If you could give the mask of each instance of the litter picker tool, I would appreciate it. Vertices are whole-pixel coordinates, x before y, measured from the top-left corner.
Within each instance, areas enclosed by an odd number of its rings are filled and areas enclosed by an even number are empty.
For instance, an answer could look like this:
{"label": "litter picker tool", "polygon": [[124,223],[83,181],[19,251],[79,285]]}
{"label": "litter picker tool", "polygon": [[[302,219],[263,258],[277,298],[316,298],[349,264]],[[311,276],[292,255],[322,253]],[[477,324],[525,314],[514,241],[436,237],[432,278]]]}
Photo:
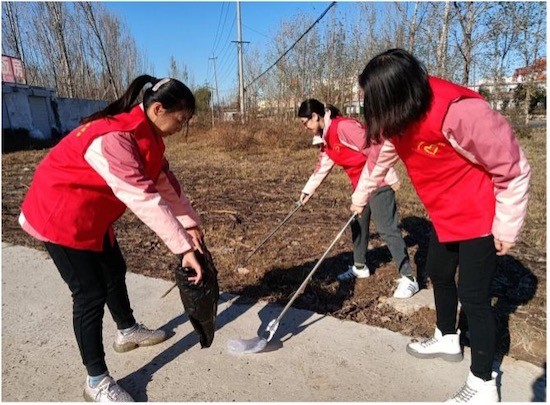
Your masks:
{"label": "litter picker tool", "polygon": [[261,241],[251,253],[249,253],[247,257],[235,267],[234,272],[236,272],[239,268],[243,267],[254,254],[280,229],[303,205],[299,200],[294,204],[296,205],[278,225],[264,237]]}
{"label": "litter picker tool", "polygon": [[[303,205],[299,200],[294,204],[296,205],[278,225],[270,232],[266,235],[254,250],[250,253],[248,255],[245,259],[236,266],[233,272],[236,272],[240,267],[244,266],[253,255],[266,243],[268,239],[276,233]],[[175,283],[160,297],[163,298],[169,294],[177,285],[177,283]]]}
{"label": "litter picker tool", "polygon": [[343,227],[321,257],[289,301],[277,318],[270,321],[262,335],[251,339],[233,339],[228,342],[228,348],[230,352],[237,353],[256,353],[262,351],[273,337],[279,326],[280,322],[290,307],[299,295],[304,291],[306,286],[329,252],[344,233],[346,229],[356,217],[358,213],[354,212],[350,218]]}

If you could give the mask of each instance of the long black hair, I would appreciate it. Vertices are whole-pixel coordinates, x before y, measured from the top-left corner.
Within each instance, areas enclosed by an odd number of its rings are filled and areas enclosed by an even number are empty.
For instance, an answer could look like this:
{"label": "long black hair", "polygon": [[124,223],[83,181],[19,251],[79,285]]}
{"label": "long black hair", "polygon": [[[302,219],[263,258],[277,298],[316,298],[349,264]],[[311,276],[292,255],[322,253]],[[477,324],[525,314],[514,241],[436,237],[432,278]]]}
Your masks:
{"label": "long black hair", "polygon": [[326,110],[330,110],[332,118],[342,115],[339,110],[339,109],[334,106],[329,104],[325,105],[316,99],[310,98],[302,102],[299,108],[298,113],[298,117],[307,118],[311,118],[313,113],[317,113],[320,117],[324,117]]}
{"label": "long black hair", "polygon": [[195,97],[189,88],[184,84],[178,80],[170,78],[162,79],[158,79],[149,75],[141,75],[134,79],[124,94],[105,108],[82,119],[81,123],[86,123],[100,118],[111,117],[117,114],[130,111],[137,103],[137,99],[144,86],[149,83],[152,85],[144,91],[143,98],[143,102],[145,111],[153,102],[160,102],[166,111],[186,110],[193,116],[196,106]]}
{"label": "long black hair", "polygon": [[409,125],[422,119],[429,110],[433,96],[428,80],[428,74],[423,64],[408,52],[402,49],[394,48],[379,54],[369,61],[359,77],[359,84],[364,92],[364,115],[366,126],[367,142],[369,146],[373,140],[378,144],[382,138],[389,138],[402,135]]}

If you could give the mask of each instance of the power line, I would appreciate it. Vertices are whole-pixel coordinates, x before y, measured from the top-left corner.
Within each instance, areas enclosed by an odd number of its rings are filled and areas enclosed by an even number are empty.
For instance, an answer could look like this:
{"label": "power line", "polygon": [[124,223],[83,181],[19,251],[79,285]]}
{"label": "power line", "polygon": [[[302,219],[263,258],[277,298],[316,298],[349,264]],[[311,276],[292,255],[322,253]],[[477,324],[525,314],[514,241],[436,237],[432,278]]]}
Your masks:
{"label": "power line", "polygon": [[243,23],[242,26],[267,38],[271,40],[273,40],[274,39],[265,34],[250,27]]}
{"label": "power line", "polygon": [[[214,53],[219,44],[220,39],[223,32],[226,24],[229,7],[228,3],[224,2],[223,4],[222,2],[222,7],[220,13],[220,17],[218,22],[218,26],[217,28],[213,46],[212,49],[212,53]],[[220,23],[222,18],[224,7],[225,6],[227,6],[223,23],[221,30],[220,29]]]}
{"label": "power line", "polygon": [[287,55],[304,36],[317,24],[334,5],[336,5],[336,1],[333,1],[321,15],[295,42],[269,67],[263,72],[249,83],[246,87],[247,88],[249,87],[277,64],[281,59]]}
{"label": "power line", "polygon": [[219,31],[221,23],[221,19],[223,14],[223,10],[225,3],[222,3],[222,7],[221,9],[217,27],[215,35],[213,41],[212,52],[213,52],[217,42],[218,36]]}
{"label": "power line", "polygon": [[230,75],[230,73],[236,70],[237,60],[235,57],[232,61],[227,64],[226,63],[223,67],[223,71],[221,68],[219,71],[220,72],[219,76],[223,82],[225,78]]}
{"label": "power line", "polygon": [[229,38],[232,33],[233,28],[236,20],[236,16],[235,16],[232,23],[227,35],[227,36],[224,42],[225,46],[221,51],[217,52],[217,56],[221,57],[220,58],[220,66],[225,66],[227,60],[229,55],[231,55],[232,54],[228,51],[232,49],[231,44],[229,40]]}

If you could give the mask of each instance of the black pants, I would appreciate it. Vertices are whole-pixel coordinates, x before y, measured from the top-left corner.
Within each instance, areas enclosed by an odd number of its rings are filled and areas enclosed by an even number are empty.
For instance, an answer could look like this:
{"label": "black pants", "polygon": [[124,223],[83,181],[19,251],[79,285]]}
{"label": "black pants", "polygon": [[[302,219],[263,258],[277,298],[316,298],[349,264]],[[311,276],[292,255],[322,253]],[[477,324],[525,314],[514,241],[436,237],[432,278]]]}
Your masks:
{"label": "black pants", "polygon": [[[426,267],[433,286],[437,317],[437,327],[444,335],[456,333],[457,313],[457,307],[459,299],[469,325],[472,362],[471,371],[474,375],[485,380],[490,379],[495,349],[495,320],[490,301],[491,297],[490,292],[491,284],[496,266],[496,252],[493,235],[466,241],[439,244],[435,233],[432,229]],[[458,265],[459,269],[458,282],[454,281]]]}
{"label": "black pants", "polygon": [[124,329],[133,326],[135,322],[130,305],[125,279],[126,265],[117,242],[112,247],[106,236],[102,253],[83,250],[78,250],[51,243],[45,243],[47,249],[63,279],[67,283],[72,294],[73,302],[73,325],[74,331],[84,366],[90,376],[97,376],[107,371],[102,336],[102,323],[105,303],[119,329]]}
{"label": "black pants", "polygon": [[371,216],[374,220],[376,229],[384,241],[385,241],[400,274],[409,276],[413,274],[409,259],[407,248],[398,225],[398,218],[394,190],[389,186],[383,186],[374,192],[369,200],[358,220],[351,223],[351,229],[353,245],[354,264],[366,264],[369,236],[369,228]]}

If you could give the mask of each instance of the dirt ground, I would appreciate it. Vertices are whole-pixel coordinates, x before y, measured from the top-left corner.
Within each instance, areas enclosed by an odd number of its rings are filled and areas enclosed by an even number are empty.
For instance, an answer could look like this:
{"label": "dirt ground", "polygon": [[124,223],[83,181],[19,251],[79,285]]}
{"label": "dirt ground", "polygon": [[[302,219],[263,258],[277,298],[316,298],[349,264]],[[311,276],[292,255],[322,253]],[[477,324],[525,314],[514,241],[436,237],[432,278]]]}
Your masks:
{"label": "dirt ground", "polygon": [[[308,204],[301,209],[248,262],[241,271],[235,271],[236,267],[292,208],[316,162],[316,150],[309,146],[310,135],[289,131],[285,134],[268,129],[228,127],[214,130],[193,127],[186,143],[178,136],[167,141],[167,155],[172,169],[181,182],[202,219],[206,242],[218,266],[220,290],[246,297],[253,301],[262,300],[285,305],[349,217],[350,188],[341,169],[335,169]],[[403,315],[384,304],[385,298],[392,295],[398,274],[389,252],[372,223],[368,265],[375,274],[367,279],[340,284],[335,277],[352,262],[350,234],[348,230],[330,253],[294,306],[339,318],[382,327],[411,336],[429,336],[434,332],[435,312],[425,308],[409,316]],[[498,324],[498,353],[544,366],[546,359],[546,220],[544,211],[529,217],[524,232],[528,237],[515,247],[511,255],[498,259],[498,270],[493,285],[493,302]],[[2,154],[2,239],[6,242],[43,249],[42,245],[21,231],[17,221],[20,206],[36,166],[48,150],[30,150]],[[131,213],[127,212],[116,224],[116,232],[130,272],[171,280],[176,259],[156,236]],[[430,223],[406,176],[402,174],[403,186],[397,194],[400,223],[413,265],[422,279]],[[529,205],[545,208],[546,202],[545,178],[545,133],[521,141],[529,160],[541,166],[534,173],[533,183],[538,187]],[[462,318],[460,326],[464,332],[468,327]]]}

